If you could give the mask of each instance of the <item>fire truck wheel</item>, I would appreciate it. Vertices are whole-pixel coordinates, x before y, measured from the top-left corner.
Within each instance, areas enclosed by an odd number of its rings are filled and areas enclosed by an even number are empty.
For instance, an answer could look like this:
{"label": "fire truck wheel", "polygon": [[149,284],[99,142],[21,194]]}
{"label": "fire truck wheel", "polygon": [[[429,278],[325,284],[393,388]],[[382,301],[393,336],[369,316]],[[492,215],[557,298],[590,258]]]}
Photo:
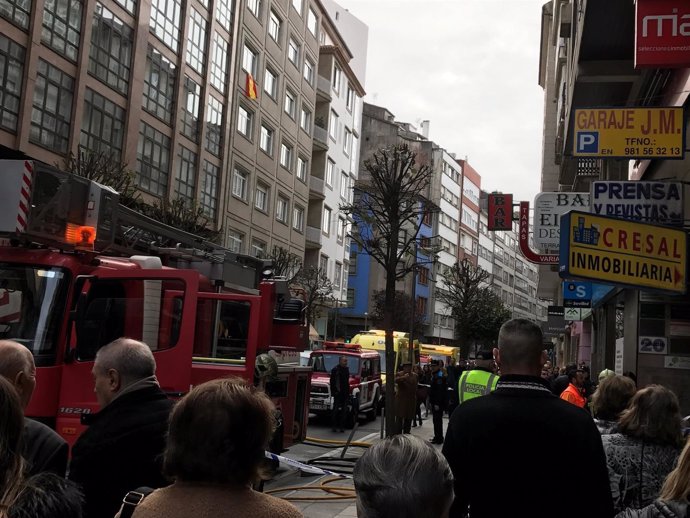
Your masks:
{"label": "fire truck wheel", "polygon": [[299,422],[297,421],[296,420],[293,424],[293,430],[292,434],[293,440],[299,440],[301,430],[301,426]]}

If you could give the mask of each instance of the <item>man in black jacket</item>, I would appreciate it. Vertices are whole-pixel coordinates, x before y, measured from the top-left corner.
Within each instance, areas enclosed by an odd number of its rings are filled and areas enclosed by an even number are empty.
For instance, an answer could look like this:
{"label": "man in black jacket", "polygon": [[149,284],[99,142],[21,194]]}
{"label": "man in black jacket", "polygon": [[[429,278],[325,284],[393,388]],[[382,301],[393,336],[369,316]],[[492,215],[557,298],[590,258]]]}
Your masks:
{"label": "man in black jacket", "polygon": [[434,444],[443,444],[443,416],[449,401],[448,378],[444,376],[439,363],[437,360],[431,360],[431,369],[432,372],[430,381],[429,402],[431,406],[434,430],[434,436],[430,442]]}
{"label": "man in black jacket", "polygon": [[117,513],[127,492],[142,486],[157,488],[168,484],[161,473],[161,460],[165,445],[168,419],[172,404],[160,387],[155,377],[155,360],[149,347],[144,343],[129,339],[121,338],[99,349],[93,368],[95,391],[101,409],[97,414],[83,416],[82,421],[90,427],[79,437],[73,448],[69,478],[82,486],[85,498],[85,517],[90,518],[111,518]]}
{"label": "man in black jacket", "polygon": [[[584,514],[591,518],[611,518],[614,514],[605,456],[600,435],[592,419],[585,411],[554,396],[540,375],[542,366],[546,361],[546,353],[543,349],[541,328],[528,320],[517,319],[504,323],[499,334],[498,346],[493,352],[502,374],[496,389],[489,395],[468,401],[457,408],[451,417],[443,450],[455,477],[455,499],[449,516],[453,518],[466,516],[469,508],[472,518],[487,518],[510,516],[528,516],[532,518],[553,518],[554,513],[561,518],[581,518]],[[556,476],[543,462],[543,453],[557,451],[570,460],[565,476]],[[587,510],[570,503],[586,481],[585,497]]]}
{"label": "man in black jacket", "polygon": [[344,432],[344,423],[347,412],[347,405],[350,394],[349,385],[349,379],[350,375],[346,356],[340,356],[339,360],[339,364],[332,369],[330,375],[330,389],[333,400],[332,417],[332,431]]}
{"label": "man in black jacket", "polygon": [[[65,477],[68,455],[68,444],[52,429],[40,422],[27,418],[25,420],[22,453],[28,465],[28,475],[34,475],[44,472],[51,472],[61,477]],[[0,374],[11,382],[19,395],[24,409],[28,406],[33,394],[36,384],[36,369],[32,353],[23,344],[3,339],[0,343]]]}

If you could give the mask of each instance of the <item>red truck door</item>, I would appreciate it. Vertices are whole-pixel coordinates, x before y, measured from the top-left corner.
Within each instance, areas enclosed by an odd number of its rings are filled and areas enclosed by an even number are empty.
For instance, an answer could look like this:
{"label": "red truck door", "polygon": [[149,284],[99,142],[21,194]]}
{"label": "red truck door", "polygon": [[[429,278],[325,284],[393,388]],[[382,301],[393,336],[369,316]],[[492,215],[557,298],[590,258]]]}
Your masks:
{"label": "red truck door", "polygon": [[152,348],[157,366],[156,375],[162,389],[175,398],[189,391],[191,380],[191,361],[194,342],[199,274],[190,270],[134,270],[122,271],[105,269],[77,284],[73,307],[61,384],[56,429],[71,445],[82,430],[80,414],[96,412],[98,408],[94,392],[91,372],[98,349],[115,339],[124,336],[145,342]]}

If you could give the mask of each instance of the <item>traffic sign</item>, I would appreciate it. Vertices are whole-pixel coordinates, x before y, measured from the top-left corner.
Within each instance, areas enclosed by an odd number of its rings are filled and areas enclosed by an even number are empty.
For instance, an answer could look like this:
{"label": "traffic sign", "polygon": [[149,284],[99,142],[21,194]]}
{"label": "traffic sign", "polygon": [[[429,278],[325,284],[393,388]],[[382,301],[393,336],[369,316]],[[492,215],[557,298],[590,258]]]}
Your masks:
{"label": "traffic sign", "polygon": [[608,283],[683,293],[686,291],[687,251],[687,235],[683,230],[604,217],[582,212],[572,211],[561,218],[560,276],[568,278],[577,277]]}

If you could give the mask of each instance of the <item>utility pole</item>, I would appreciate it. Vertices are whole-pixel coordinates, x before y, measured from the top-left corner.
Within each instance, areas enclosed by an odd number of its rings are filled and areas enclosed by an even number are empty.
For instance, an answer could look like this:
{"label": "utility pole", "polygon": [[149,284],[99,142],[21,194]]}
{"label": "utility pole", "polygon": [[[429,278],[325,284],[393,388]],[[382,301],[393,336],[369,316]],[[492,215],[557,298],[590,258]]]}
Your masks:
{"label": "utility pole", "polygon": [[418,259],[417,255],[418,251],[418,242],[415,238],[413,248],[413,254],[412,281],[411,297],[412,301],[411,306],[409,337],[409,351],[408,353],[410,362],[414,363],[414,344],[413,346],[416,319],[417,315],[416,306],[416,285],[417,283]]}

